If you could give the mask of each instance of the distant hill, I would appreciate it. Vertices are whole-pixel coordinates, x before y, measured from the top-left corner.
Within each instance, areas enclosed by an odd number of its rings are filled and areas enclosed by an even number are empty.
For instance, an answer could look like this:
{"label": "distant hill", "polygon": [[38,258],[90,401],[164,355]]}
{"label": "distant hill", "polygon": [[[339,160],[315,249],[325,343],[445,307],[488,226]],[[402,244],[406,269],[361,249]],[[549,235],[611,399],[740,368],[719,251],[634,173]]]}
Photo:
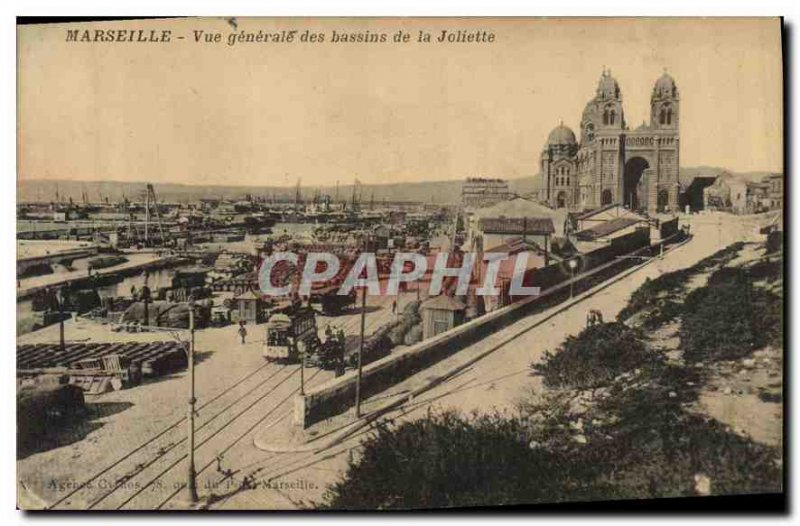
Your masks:
{"label": "distant hill", "polygon": [[[56,200],[56,191],[63,200],[71,198],[77,202],[82,202],[84,192],[90,202],[99,202],[107,198],[112,202],[119,201],[126,197],[133,201],[142,201],[146,182],[124,183],[108,181],[95,181],[83,182],[60,180],[31,180],[18,182],[17,197],[19,202],[41,201],[46,202]],[[454,204],[460,201],[463,180],[406,183],[366,184],[358,186],[362,202],[367,203],[372,199],[378,204],[384,200],[397,201],[410,201],[440,204]],[[153,183],[159,201],[170,202],[187,202],[205,198],[241,199],[247,195],[260,196],[281,201],[293,201],[296,190],[294,186],[233,186],[193,185],[169,183]],[[529,194],[539,188],[542,178],[538,175],[508,180],[510,189],[514,193],[523,195]],[[679,175],[681,182],[687,185],[696,177],[702,175],[715,176],[726,170],[718,167],[700,166],[696,167],[682,167]],[[302,199],[310,200],[317,191],[334,197],[338,190],[333,186],[313,187],[305,186],[301,188]],[[747,180],[756,181],[773,172],[728,172]],[[339,200],[351,200],[353,192],[353,184],[339,186],[338,191]]]}

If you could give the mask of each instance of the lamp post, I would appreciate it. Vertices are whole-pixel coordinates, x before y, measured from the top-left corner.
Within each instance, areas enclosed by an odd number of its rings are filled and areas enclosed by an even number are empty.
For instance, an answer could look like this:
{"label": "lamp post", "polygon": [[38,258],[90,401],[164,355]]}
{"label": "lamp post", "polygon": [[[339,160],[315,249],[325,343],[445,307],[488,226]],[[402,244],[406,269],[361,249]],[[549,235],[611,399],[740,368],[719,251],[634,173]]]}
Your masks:
{"label": "lamp post", "polygon": [[149,313],[148,304],[151,298],[151,292],[148,283],[149,274],[145,269],[144,275],[144,284],[141,292],[144,305],[144,325],[149,327]]}
{"label": "lamp post", "polygon": [[362,289],[361,316],[359,350],[357,360],[357,369],[356,394],[355,414],[356,418],[360,418],[361,414],[361,391],[362,369],[362,358],[364,346],[365,326],[366,302],[366,285]]}
{"label": "lamp post", "polygon": [[[362,360],[364,345],[366,306],[366,295],[367,287],[366,282],[362,287],[361,317],[360,324],[360,333],[359,350],[357,360],[356,400],[355,401],[355,414],[356,418],[360,418],[361,414],[361,392],[362,370]],[[366,248],[369,249],[369,238],[365,242]],[[368,272],[366,277],[369,277]]]}
{"label": "lamp post", "polygon": [[148,306],[150,299],[151,292],[149,287],[145,284],[142,288],[141,292],[141,296],[143,301],[144,311],[144,321],[143,325],[148,328],[149,324],[149,306]]}
{"label": "lamp post", "polygon": [[574,272],[577,266],[577,260],[573,259],[568,260],[568,265],[570,269],[570,298],[572,299],[574,295]]}
{"label": "lamp post", "polygon": [[188,413],[187,417],[188,429],[187,481],[188,503],[191,506],[196,506],[199,501],[196,484],[196,474],[194,458],[194,439],[195,429],[194,420],[196,399],[195,394],[194,352],[195,342],[194,302],[190,300],[189,305],[189,318],[190,344],[188,354],[189,383],[190,391],[188,403]]}
{"label": "lamp post", "polygon": [[300,396],[305,396],[304,385],[305,382],[304,377],[304,370],[306,366],[306,345],[301,341],[296,343],[299,349],[302,345],[301,352],[301,357],[300,380]]}
{"label": "lamp post", "polygon": [[[190,340],[187,352],[189,391],[187,426],[188,449],[187,454],[187,479],[186,483],[187,495],[180,502],[190,508],[197,509],[206,502],[201,503],[197,493],[196,474],[194,458],[194,438],[195,428],[194,421],[196,400],[195,395],[194,355],[195,343],[195,336],[194,299],[190,297],[188,302],[189,308],[189,324]],[[169,333],[178,343],[184,343],[179,334],[187,330],[186,328],[155,326],[147,327],[147,331],[160,331]]]}
{"label": "lamp post", "polygon": [[64,287],[60,287],[56,294],[56,300],[58,305],[59,315],[59,333],[60,351],[63,353],[65,350],[65,343],[64,320],[64,311],[65,291]]}

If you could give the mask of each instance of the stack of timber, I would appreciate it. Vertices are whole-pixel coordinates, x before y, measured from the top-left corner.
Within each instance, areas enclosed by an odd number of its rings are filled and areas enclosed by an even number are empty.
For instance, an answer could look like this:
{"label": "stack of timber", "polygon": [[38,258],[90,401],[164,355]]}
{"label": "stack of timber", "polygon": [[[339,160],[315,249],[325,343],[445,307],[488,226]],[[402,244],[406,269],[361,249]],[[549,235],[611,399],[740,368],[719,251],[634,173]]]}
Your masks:
{"label": "stack of timber", "polygon": [[96,394],[137,384],[139,379],[164,375],[185,368],[188,363],[185,343],[173,342],[112,342],[108,343],[66,343],[63,350],[59,343],[25,344],[17,346],[17,378],[29,378],[41,375],[65,375],[70,377],[70,382],[78,385],[90,394]]}

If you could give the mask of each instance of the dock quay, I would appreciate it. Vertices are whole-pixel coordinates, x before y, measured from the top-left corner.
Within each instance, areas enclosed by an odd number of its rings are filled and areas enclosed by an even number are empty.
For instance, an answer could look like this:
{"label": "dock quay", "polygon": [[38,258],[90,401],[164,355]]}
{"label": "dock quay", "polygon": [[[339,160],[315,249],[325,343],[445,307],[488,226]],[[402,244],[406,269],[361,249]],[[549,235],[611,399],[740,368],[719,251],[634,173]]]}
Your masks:
{"label": "dock quay", "polygon": [[187,261],[186,259],[178,256],[159,256],[150,252],[149,254],[136,254],[144,257],[105,269],[97,269],[91,276],[74,272],[69,274],[59,275],[52,274],[21,280],[17,292],[17,302],[29,298],[39,292],[49,288],[67,285],[80,286],[84,285],[88,287],[100,285],[99,281],[115,279],[136,274],[143,271],[164,268],[178,265]]}

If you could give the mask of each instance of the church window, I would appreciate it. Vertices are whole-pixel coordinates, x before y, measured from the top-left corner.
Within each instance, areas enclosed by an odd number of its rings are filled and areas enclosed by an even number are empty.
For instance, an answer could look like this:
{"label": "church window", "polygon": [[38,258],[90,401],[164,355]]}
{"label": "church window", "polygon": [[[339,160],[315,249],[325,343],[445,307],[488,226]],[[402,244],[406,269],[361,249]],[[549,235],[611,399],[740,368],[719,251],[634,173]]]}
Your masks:
{"label": "church window", "polygon": [[672,111],[673,110],[669,109],[667,111],[667,123],[669,126],[672,122]]}
{"label": "church window", "polygon": [[615,117],[616,115],[614,110],[611,110],[610,114],[609,115],[609,124],[614,125],[615,123]]}
{"label": "church window", "polygon": [[666,118],[666,113],[664,109],[662,108],[660,112],[659,121],[660,124],[665,124]]}
{"label": "church window", "polygon": [[608,124],[609,118],[609,113],[606,109],[603,114],[603,124],[606,125]]}

